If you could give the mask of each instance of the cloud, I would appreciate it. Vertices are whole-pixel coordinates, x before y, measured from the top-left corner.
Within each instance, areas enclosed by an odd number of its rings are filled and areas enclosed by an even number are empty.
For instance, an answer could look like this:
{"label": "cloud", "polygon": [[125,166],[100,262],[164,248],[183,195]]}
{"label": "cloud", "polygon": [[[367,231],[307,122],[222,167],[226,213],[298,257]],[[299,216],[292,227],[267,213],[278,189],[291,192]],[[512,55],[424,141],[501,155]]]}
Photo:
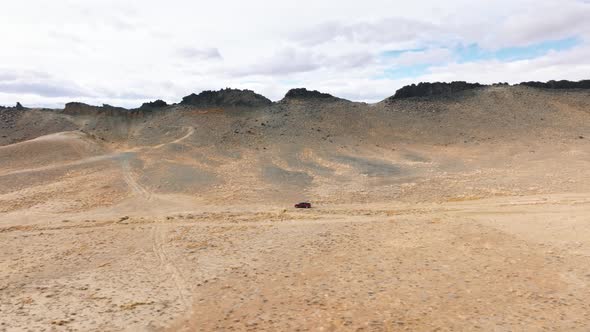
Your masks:
{"label": "cloud", "polygon": [[17,80],[18,76],[16,73],[12,72],[4,71],[6,72],[0,71],[0,82],[11,81]]}
{"label": "cloud", "polygon": [[363,67],[373,64],[377,61],[377,55],[366,52],[356,52],[358,53],[353,53],[330,57],[326,57],[324,60],[324,65],[333,67],[337,69],[347,69]]}
{"label": "cloud", "polygon": [[46,97],[84,96],[88,96],[92,94],[73,82],[69,82],[57,79],[47,73],[36,71],[30,71],[0,70],[0,91],[5,93],[22,94],[29,94]]}
{"label": "cloud", "polygon": [[[492,1],[448,0],[443,3],[437,0],[404,1],[372,0],[356,2],[300,0],[295,2],[256,0],[245,1],[199,2],[188,0],[172,0],[167,3],[155,0],[66,0],[50,2],[42,0],[24,0],[3,2],[0,38],[5,46],[2,50],[2,67],[12,70],[0,70],[0,102],[12,104],[15,99],[27,104],[51,105],[72,100],[138,106],[145,100],[161,98],[173,102],[192,92],[226,87],[249,88],[279,100],[290,87],[305,86],[355,100],[378,100],[390,95],[401,85],[422,80],[465,79],[481,81],[545,79],[575,79],[588,73],[590,38],[590,2],[578,0],[496,0]],[[546,42],[576,40],[566,49]],[[460,53],[474,45],[475,55]]]}
{"label": "cloud", "polygon": [[55,31],[51,31],[48,33],[50,37],[55,39],[62,40],[76,44],[82,44],[84,40],[79,36],[73,33],[64,31],[54,30]]}
{"label": "cloud", "polygon": [[590,5],[568,1],[559,2],[551,1],[540,1],[530,8],[525,8],[507,17],[499,23],[496,29],[487,33],[487,38],[483,41],[482,46],[486,46],[494,48],[506,47],[525,46],[549,40],[555,40],[568,38],[579,35],[585,35],[590,32]]}
{"label": "cloud", "polygon": [[388,56],[387,53],[383,56],[388,59],[397,66],[410,66],[420,64],[436,64],[451,61],[456,57],[453,51],[447,48],[432,48],[434,49],[412,50],[405,52],[401,52],[393,56]]}
{"label": "cloud", "polygon": [[519,83],[523,81],[536,80],[541,81],[565,79],[575,80],[588,79],[587,74],[590,70],[590,64],[587,60],[590,56],[590,46],[582,46],[574,49],[563,51],[552,51],[538,58],[510,61],[500,61],[496,59],[464,63],[453,63],[431,67],[429,73],[415,79],[421,81],[440,81],[463,80],[475,82],[488,83],[500,82]]}
{"label": "cloud", "polygon": [[202,48],[204,49],[189,47],[181,48],[178,50],[178,54],[183,57],[188,59],[207,60],[219,60],[223,59],[222,55],[217,48]]}
{"label": "cloud", "polygon": [[95,28],[104,29],[112,29],[118,31],[133,31],[139,29],[142,24],[140,14],[141,7],[137,6],[139,3],[135,1],[129,1],[125,2],[109,0],[98,1],[94,0],[78,1],[67,0],[64,10],[70,13],[70,23],[85,25],[89,25]]}
{"label": "cloud", "polygon": [[231,76],[268,75],[283,75],[295,73],[309,72],[320,68],[322,60],[316,55],[310,52],[290,48],[286,48],[269,57],[261,59],[258,62],[240,66],[231,70]]}
{"label": "cloud", "polygon": [[0,91],[9,93],[32,94],[45,97],[83,96],[86,94],[83,90],[73,87],[64,86],[61,84],[41,82],[0,82]]}
{"label": "cloud", "polygon": [[292,48],[285,48],[268,57],[264,58],[252,63],[242,64],[229,70],[232,77],[253,76],[271,76],[282,77],[287,75],[302,74],[320,70],[346,70],[354,68],[360,68],[375,64],[377,60],[377,56],[368,52],[359,52],[342,54],[334,56],[311,51]]}
{"label": "cloud", "polygon": [[293,35],[294,40],[308,46],[321,44],[341,40],[350,42],[367,43],[377,42],[381,43],[404,42],[423,38],[438,31],[437,25],[427,22],[417,20],[398,17],[392,17],[379,20],[374,22],[370,21],[352,23],[334,22],[328,22],[320,24],[308,29],[301,30]]}
{"label": "cloud", "polygon": [[[497,5],[470,4],[461,10],[446,16],[424,18],[392,16],[374,20],[356,20],[351,23],[349,20],[329,21],[296,31],[290,36],[294,42],[307,47],[314,47],[328,44],[333,45],[343,42],[365,45],[409,43],[418,47],[426,46],[431,47],[450,46],[456,44],[471,44],[476,43],[485,48],[496,49],[510,47],[521,47],[549,40],[555,40],[587,35],[590,31],[590,3],[585,1],[565,0],[557,2],[550,0],[522,0],[510,2],[497,1]],[[452,8],[453,0],[448,5]]]}

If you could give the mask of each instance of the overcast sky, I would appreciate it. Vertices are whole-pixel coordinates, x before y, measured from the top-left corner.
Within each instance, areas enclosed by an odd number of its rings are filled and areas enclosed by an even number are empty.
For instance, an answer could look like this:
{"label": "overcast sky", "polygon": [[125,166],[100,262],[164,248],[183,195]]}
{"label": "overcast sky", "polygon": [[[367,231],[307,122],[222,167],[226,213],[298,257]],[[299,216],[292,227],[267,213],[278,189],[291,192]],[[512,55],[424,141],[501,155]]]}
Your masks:
{"label": "overcast sky", "polygon": [[221,0],[213,1],[193,0],[3,0],[0,6],[0,105],[12,105],[18,100],[26,106],[62,107],[68,101],[136,107],[149,100],[160,99],[175,103],[192,92],[229,87],[251,89],[274,100],[281,99],[289,88],[305,87],[360,101],[378,101],[393,94],[397,88],[412,82],[464,80],[484,83],[560,79],[590,79],[590,0],[417,0],[413,1],[381,0],[346,1],[338,0]]}

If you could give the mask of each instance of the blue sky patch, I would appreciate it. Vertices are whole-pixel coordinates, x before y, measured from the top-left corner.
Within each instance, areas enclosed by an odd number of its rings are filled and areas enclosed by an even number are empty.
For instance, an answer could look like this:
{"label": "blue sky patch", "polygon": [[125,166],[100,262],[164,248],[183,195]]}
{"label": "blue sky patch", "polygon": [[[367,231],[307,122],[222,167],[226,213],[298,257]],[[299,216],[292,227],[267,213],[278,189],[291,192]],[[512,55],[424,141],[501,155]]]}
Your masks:
{"label": "blue sky patch", "polygon": [[405,53],[414,52],[423,52],[427,50],[427,48],[417,48],[415,49],[393,50],[386,51],[381,53],[382,58],[383,57],[386,57],[395,58],[400,56]]}
{"label": "blue sky patch", "polygon": [[[571,49],[580,44],[581,40],[576,37],[546,41],[521,47],[509,47],[496,50],[489,50],[483,49],[476,43],[469,45],[452,48],[456,63],[465,63],[481,61],[496,60],[506,62],[538,58],[552,51],[563,51]],[[406,66],[395,66],[387,69],[376,79],[398,79],[418,77],[427,74],[430,67],[441,64],[439,63],[417,63],[417,64]],[[426,52],[429,48],[415,48],[417,49],[394,50],[386,51],[381,53],[381,57],[391,59],[399,58],[403,54],[413,52]]]}
{"label": "blue sky patch", "polygon": [[537,58],[546,54],[553,50],[556,51],[562,51],[570,49],[580,44],[580,40],[577,38],[567,38],[565,39],[547,41],[522,47],[514,47],[504,48],[497,50],[486,50],[481,48],[476,44],[458,48],[454,51],[457,53],[459,63],[463,63],[487,60],[513,61]]}

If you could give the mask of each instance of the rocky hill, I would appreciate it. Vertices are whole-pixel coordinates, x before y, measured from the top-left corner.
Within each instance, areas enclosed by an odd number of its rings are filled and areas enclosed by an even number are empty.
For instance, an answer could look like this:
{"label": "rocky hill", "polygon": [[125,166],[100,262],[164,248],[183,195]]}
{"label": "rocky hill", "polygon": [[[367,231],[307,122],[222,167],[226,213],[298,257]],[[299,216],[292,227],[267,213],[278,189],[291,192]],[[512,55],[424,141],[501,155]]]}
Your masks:
{"label": "rocky hill", "polygon": [[292,89],[288,91],[282,101],[295,100],[313,100],[334,101],[343,100],[333,96],[329,94],[320,92],[316,90],[308,90],[304,88],[295,88],[297,89]]}
{"label": "rocky hill", "polygon": [[463,91],[479,88],[485,86],[478,83],[469,83],[461,81],[455,81],[457,82],[445,83],[438,82],[432,83],[424,83],[414,84],[403,87],[396,92],[390,99],[399,99],[415,97],[424,97],[440,95],[447,95]]}
{"label": "rocky hill", "polygon": [[101,106],[95,106],[82,103],[78,102],[71,102],[66,104],[62,113],[70,115],[94,115],[105,114],[116,115],[122,113],[127,112],[127,109],[119,107],[115,107],[110,105],[105,104]]}
{"label": "rocky hill", "polygon": [[142,106],[138,109],[147,110],[151,110],[164,108],[168,106],[169,106],[165,101],[161,100],[155,100],[157,101],[143,103]]}
{"label": "rocky hill", "polygon": [[249,107],[247,108],[268,106],[273,103],[267,98],[250,90],[228,89],[223,89],[219,91],[204,91],[199,94],[192,94],[183,98],[180,104],[203,108],[208,107]]}
{"label": "rocky hill", "polygon": [[[432,83],[426,82],[405,86],[399,89],[393,96],[386,99],[390,101],[392,100],[416,97],[447,96],[461,92],[491,86],[509,86],[509,83],[498,83],[491,85],[485,85],[478,83],[470,83],[462,81],[449,82],[451,83],[441,82],[436,82]],[[539,82],[522,82],[516,86],[524,86],[536,88],[551,89],[590,89],[590,80],[585,80],[577,82],[564,80],[559,81]]]}
{"label": "rocky hill", "polygon": [[524,82],[519,85],[532,87],[536,88],[551,89],[590,89],[590,80],[584,80],[576,82],[564,80],[559,81],[539,82],[530,81],[532,82]]}

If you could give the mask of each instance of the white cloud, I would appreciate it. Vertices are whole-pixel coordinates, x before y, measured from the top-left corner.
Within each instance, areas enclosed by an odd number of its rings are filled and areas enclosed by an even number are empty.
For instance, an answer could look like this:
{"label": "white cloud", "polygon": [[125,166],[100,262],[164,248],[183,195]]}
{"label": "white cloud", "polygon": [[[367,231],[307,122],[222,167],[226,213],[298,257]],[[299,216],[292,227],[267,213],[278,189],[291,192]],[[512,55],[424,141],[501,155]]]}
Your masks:
{"label": "white cloud", "polygon": [[222,59],[222,55],[217,48],[202,48],[187,47],[178,49],[178,54],[185,58],[192,59],[202,60],[217,59]]}
{"label": "white cloud", "polygon": [[340,22],[330,22],[321,24],[298,32],[294,36],[296,40],[301,42],[305,45],[315,45],[340,40],[349,42],[366,43],[378,42],[379,43],[404,42],[420,39],[437,31],[437,25],[427,22],[399,17],[387,18],[374,22],[358,22],[349,24]]}
{"label": "white cloud", "polygon": [[536,1],[535,3],[518,10],[511,15],[504,18],[493,31],[489,31],[482,45],[485,46],[495,47],[524,46],[549,40],[556,40],[570,37],[576,35],[581,37],[587,35],[590,31],[590,6],[581,2],[569,1]]}
{"label": "white cloud", "polygon": [[535,59],[504,62],[493,60],[468,63],[455,63],[431,68],[430,73],[417,78],[422,81],[442,81],[463,80],[472,82],[491,83],[499,82],[518,83],[531,80],[538,81],[559,80],[565,78],[576,80],[588,79],[587,75],[590,71],[590,62],[586,59],[590,59],[590,46],[585,46],[562,52],[551,52],[544,56]]}
{"label": "white cloud", "polygon": [[409,66],[419,64],[438,64],[451,61],[454,57],[453,53],[450,49],[446,48],[436,48],[420,51],[414,51],[406,52],[402,54],[398,57],[393,60],[397,66]]}
{"label": "white cloud", "polygon": [[292,48],[288,48],[282,50],[274,55],[269,57],[262,57],[255,62],[250,64],[242,64],[238,67],[232,68],[231,75],[236,76],[265,75],[275,75],[280,76],[285,74],[298,73],[312,71],[319,68],[321,65],[321,59],[312,53],[307,51],[301,51]]}
{"label": "white cloud", "polygon": [[[377,100],[389,96],[401,85],[419,80],[466,78],[480,82],[553,78],[578,79],[588,72],[587,37],[590,33],[590,3],[579,0],[450,0],[443,2],[432,0],[413,1],[369,0],[355,2],[302,0],[298,1],[234,0],[208,1],[170,0],[166,2],[151,0],[59,0],[50,2],[41,0],[22,0],[3,3],[0,13],[0,38],[3,44],[0,63],[11,71],[0,71],[0,104],[13,104],[17,99],[26,104],[53,105],[72,100],[136,106],[149,99],[163,98],[170,102],[179,101],[182,96],[205,89],[231,87],[252,89],[278,100],[290,87],[303,86],[358,100]],[[584,43],[572,51],[554,53],[538,59],[506,63],[490,61],[456,65],[451,50],[458,44],[466,45],[475,43],[490,49],[534,44],[544,40],[577,37]],[[430,74],[410,79],[398,80],[377,79],[386,69],[426,63],[435,66]],[[427,50],[406,53],[394,59],[384,59],[381,55],[385,50],[424,48]]]}
{"label": "white cloud", "polygon": [[7,69],[0,69],[0,92],[15,94],[33,94],[44,97],[66,97],[88,96],[93,93],[79,86],[75,83],[62,80],[51,76],[50,74],[38,71],[18,71]]}

